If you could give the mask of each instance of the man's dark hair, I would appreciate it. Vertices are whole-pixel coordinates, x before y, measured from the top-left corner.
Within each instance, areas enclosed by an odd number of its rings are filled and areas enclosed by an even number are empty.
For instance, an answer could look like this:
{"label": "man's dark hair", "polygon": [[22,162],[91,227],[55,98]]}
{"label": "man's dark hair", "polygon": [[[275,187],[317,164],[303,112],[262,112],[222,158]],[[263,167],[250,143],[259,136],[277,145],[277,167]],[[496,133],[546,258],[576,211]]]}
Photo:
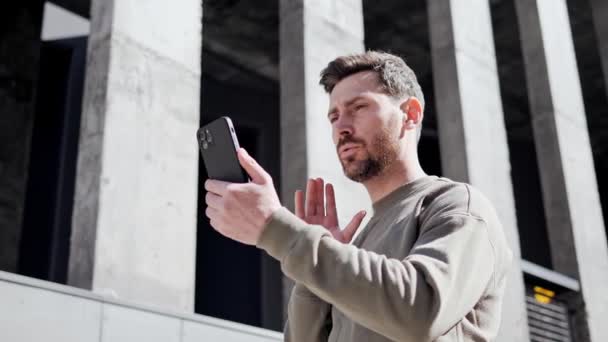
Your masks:
{"label": "man's dark hair", "polygon": [[[418,99],[424,110],[424,96],[414,72],[405,62],[401,57],[380,51],[368,51],[363,53],[339,57],[330,62],[321,72],[321,79],[319,82],[328,94],[331,93],[338,82],[351,75],[363,71],[375,71],[385,92],[389,95],[397,99],[406,98],[412,96]],[[422,125],[418,125],[418,140],[420,140]]]}
{"label": "man's dark hair", "polygon": [[378,51],[368,51],[358,54],[338,57],[329,63],[326,68],[321,71],[321,79],[319,82],[323,87],[327,93],[331,93],[338,82],[347,77],[358,72],[371,70],[376,72],[385,92],[389,95],[398,98],[403,98],[415,96],[424,109],[424,96],[414,73],[401,57],[393,55],[389,53]]}

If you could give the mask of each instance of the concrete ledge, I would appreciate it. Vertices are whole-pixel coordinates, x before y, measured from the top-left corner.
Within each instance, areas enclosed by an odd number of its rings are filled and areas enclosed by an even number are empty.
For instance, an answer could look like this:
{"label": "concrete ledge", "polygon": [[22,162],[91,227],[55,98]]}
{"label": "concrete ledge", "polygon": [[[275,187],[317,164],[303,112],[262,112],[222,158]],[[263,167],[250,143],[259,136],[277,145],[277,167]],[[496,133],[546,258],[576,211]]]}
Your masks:
{"label": "concrete ledge", "polygon": [[521,267],[524,273],[534,276],[538,278],[543,279],[570,290],[576,292],[580,292],[580,286],[579,282],[575,279],[554,271],[543,267],[528,261],[521,259]]}
{"label": "concrete ledge", "polygon": [[218,340],[239,342],[252,341],[258,342],[283,341],[282,334],[276,332],[205,316],[180,312],[174,312],[146,305],[131,303],[80,289],[0,271],[0,317],[0,340],[14,342],[42,340],[57,341],[132,341],[144,338],[148,341],[190,341],[201,340],[214,341]]}

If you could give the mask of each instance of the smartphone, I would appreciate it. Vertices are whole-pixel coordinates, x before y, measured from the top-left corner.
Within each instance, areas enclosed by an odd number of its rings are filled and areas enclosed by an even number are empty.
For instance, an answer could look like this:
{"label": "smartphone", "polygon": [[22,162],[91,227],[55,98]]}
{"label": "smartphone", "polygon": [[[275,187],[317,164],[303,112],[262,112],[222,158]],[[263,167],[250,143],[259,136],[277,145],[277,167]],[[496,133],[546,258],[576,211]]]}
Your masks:
{"label": "smartphone", "polygon": [[237,153],[239,145],[231,118],[224,116],[198,129],[197,134],[197,138],[204,163],[207,172],[208,178],[213,179],[236,183],[245,183],[249,181],[248,175],[241,166],[238,159]]}

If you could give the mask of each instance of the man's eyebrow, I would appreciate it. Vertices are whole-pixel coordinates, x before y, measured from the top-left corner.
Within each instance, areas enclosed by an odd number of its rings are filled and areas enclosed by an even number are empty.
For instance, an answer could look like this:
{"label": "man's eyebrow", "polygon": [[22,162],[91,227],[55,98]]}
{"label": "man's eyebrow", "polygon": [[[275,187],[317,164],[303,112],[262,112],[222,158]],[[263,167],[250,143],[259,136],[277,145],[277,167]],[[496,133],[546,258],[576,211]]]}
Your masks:
{"label": "man's eyebrow", "polygon": [[[361,95],[358,95],[345,102],[344,106],[347,107],[351,106],[354,102],[359,101],[357,100],[365,99],[365,97]],[[327,116],[328,116],[332,114],[337,111],[337,107],[335,106],[329,109]]]}
{"label": "man's eyebrow", "polygon": [[364,99],[366,98],[362,95],[358,95],[353,98],[347,101],[346,100],[345,107],[351,106],[354,103],[358,101],[359,100]]}

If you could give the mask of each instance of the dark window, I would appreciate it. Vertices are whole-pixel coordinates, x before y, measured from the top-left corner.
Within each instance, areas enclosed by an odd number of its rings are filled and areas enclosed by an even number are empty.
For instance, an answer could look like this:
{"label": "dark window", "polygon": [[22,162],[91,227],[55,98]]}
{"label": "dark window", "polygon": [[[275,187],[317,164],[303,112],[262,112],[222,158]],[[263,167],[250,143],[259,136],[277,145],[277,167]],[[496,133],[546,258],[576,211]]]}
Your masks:
{"label": "dark window", "polygon": [[[222,6],[208,11],[206,6],[203,12],[209,15],[233,15],[231,19],[210,18],[208,26],[204,28],[202,66],[203,72],[201,88],[201,126],[221,116],[228,116],[232,119],[239,142],[272,176],[275,186],[280,194],[280,159],[279,85],[277,81],[260,75],[250,69],[251,65],[242,65],[243,61],[234,61],[233,55],[225,56],[214,51],[212,47],[222,44],[231,48],[233,54],[240,54],[244,39],[236,26],[222,31],[217,25],[237,19],[240,10],[229,11]],[[222,236],[211,227],[205,214],[204,183],[207,177],[202,161],[199,166],[199,187],[195,309],[197,313],[279,331],[283,328],[282,273],[278,262],[256,247],[243,245]],[[266,50],[273,54],[278,54],[278,44]],[[257,54],[258,50],[241,53],[241,57],[250,53]],[[256,35],[264,35],[264,32],[250,32]],[[277,56],[271,55],[268,60],[273,60]],[[234,6],[226,1],[225,6]],[[219,2],[214,4],[218,6],[223,3]],[[263,48],[258,46],[251,49]]]}
{"label": "dark window", "polygon": [[26,198],[19,259],[19,273],[29,276],[66,284],[70,240],[72,211],[81,111],[87,41],[85,37],[42,42],[40,68],[29,166]]}

